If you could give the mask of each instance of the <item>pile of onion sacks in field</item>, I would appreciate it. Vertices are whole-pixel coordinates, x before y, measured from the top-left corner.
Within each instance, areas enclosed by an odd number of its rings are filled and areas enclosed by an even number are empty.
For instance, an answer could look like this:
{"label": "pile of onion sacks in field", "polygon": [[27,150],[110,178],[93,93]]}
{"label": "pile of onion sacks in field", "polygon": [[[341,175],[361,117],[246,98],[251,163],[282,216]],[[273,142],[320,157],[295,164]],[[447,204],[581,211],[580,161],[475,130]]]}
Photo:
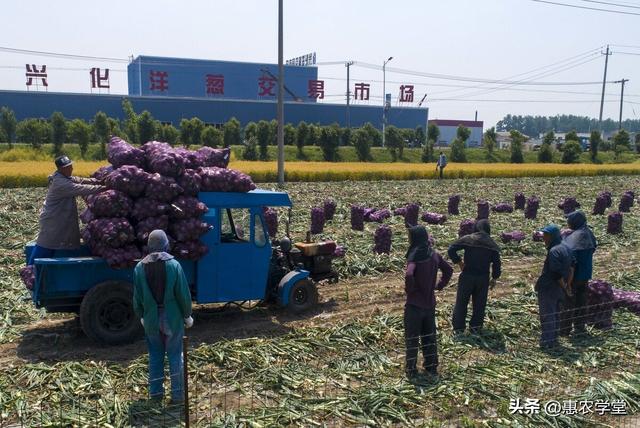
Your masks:
{"label": "pile of onion sacks in field", "polygon": [[230,149],[213,149],[205,146],[193,152],[183,148],[173,148],[166,143],[151,141],[136,149],[120,138],[112,137],[108,149],[108,159],[111,165],[97,170],[92,176],[103,181],[108,191],[86,197],[87,209],[79,216],[85,225],[82,233],[83,239],[90,247],[92,254],[104,258],[111,267],[122,268],[133,266],[136,260],[147,253],[146,244],[149,233],[155,229],[163,229],[169,237],[171,253],[179,258],[197,260],[209,251],[200,239],[211,227],[200,219],[208,209],[197,197],[199,191],[226,192],[247,192],[256,188],[249,175],[228,168]]}

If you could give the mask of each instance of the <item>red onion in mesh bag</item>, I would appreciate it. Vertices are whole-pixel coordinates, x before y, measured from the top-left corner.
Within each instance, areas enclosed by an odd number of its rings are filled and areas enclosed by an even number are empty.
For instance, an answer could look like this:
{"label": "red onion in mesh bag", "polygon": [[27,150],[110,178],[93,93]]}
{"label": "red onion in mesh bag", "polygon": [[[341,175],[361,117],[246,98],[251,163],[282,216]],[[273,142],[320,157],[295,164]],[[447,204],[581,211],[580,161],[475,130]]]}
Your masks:
{"label": "red onion in mesh bag", "polygon": [[91,173],[91,177],[99,180],[102,181],[106,178],[107,175],[114,171],[114,167],[110,165],[106,166],[101,167],[92,174]]}
{"label": "red onion in mesh bag", "polygon": [[181,219],[173,221],[169,226],[169,232],[177,241],[184,242],[198,239],[210,230],[211,226],[197,218],[189,218],[187,219]]}
{"label": "red onion in mesh bag", "polygon": [[521,192],[519,192],[515,194],[514,199],[514,209],[517,210],[524,210],[525,208],[526,200],[525,195]]}
{"label": "red onion in mesh bag", "polygon": [[512,213],[513,211],[513,207],[511,204],[505,203],[499,203],[497,204],[491,208],[492,211],[498,213]]}
{"label": "red onion in mesh bag", "polygon": [[405,221],[405,226],[415,226],[418,224],[419,214],[419,205],[415,203],[411,203],[406,206]]}
{"label": "red onion in mesh bag", "polygon": [[525,233],[521,231],[515,230],[517,231],[506,232],[502,232],[500,236],[502,241],[502,242],[506,243],[511,242],[519,242],[523,241],[526,237]]}
{"label": "red onion in mesh bag", "polygon": [[544,237],[544,233],[541,231],[534,231],[532,235],[532,240],[535,242],[543,242],[544,240],[543,235]]}
{"label": "red onion in mesh bag", "polygon": [[164,176],[172,177],[176,178],[183,174],[185,167],[185,160],[181,155],[172,150],[170,151],[163,151],[159,150],[153,152],[148,158],[148,167],[151,172],[160,174]]}
{"label": "red onion in mesh bag", "polygon": [[196,170],[190,169],[186,169],[183,175],[177,179],[177,184],[183,189],[183,193],[188,196],[197,196],[200,190],[202,180],[201,179]]}
{"label": "red onion in mesh bag", "polygon": [[537,212],[539,208],[540,201],[536,196],[532,196],[527,199],[527,202],[525,210],[525,218],[528,219],[536,219],[537,217]]}
{"label": "red onion in mesh bag", "polygon": [[596,199],[592,213],[594,215],[602,215],[605,213],[607,206],[608,203],[606,197],[601,194],[596,197]]}
{"label": "red onion in mesh bag", "polygon": [[139,167],[145,167],[145,154],[143,150],[134,147],[118,137],[112,137],[108,146],[107,153],[109,163],[112,164],[114,168],[117,168],[126,165],[131,165]]}
{"label": "red onion in mesh bag", "polygon": [[278,220],[277,211],[272,208],[263,207],[263,213],[268,233],[271,238],[275,238],[277,236],[278,228]]}
{"label": "red onion in mesh bag", "polygon": [[328,199],[323,202],[323,208],[325,216],[325,220],[328,221],[333,219],[335,214],[336,208],[337,205],[335,201],[331,199]]}
{"label": "red onion in mesh bag", "polygon": [[489,213],[490,209],[489,204],[487,201],[483,200],[479,200],[477,203],[477,220],[484,219],[488,219],[489,217]]}
{"label": "red onion in mesh bag", "polygon": [[159,201],[153,198],[144,197],[136,200],[134,203],[133,209],[131,215],[134,219],[139,220],[149,217],[156,217],[168,213],[169,209],[169,203]]}
{"label": "red onion in mesh bag", "polygon": [[310,232],[313,234],[319,234],[323,232],[325,221],[325,216],[323,208],[319,207],[313,207],[311,210],[311,221]]}
{"label": "red onion in mesh bag", "polygon": [[474,233],[476,221],[472,219],[465,219],[460,222],[458,233],[458,237],[466,236],[467,235]]}
{"label": "red onion in mesh bag", "polygon": [[116,190],[108,190],[97,194],[86,196],[86,202],[88,207],[96,218],[103,217],[128,217],[132,211],[133,205],[133,200],[123,192]]}
{"label": "red onion in mesh bag", "polygon": [[198,168],[203,166],[200,159],[199,155],[196,151],[192,151],[182,147],[172,149],[178,154],[182,156],[185,162],[185,167],[188,169],[192,169],[194,170]]}
{"label": "red onion in mesh bag", "polygon": [[22,267],[19,272],[22,281],[28,290],[33,290],[35,282],[35,266],[31,265],[27,265],[29,266]]}
{"label": "red onion in mesh bag", "polygon": [[100,218],[90,222],[85,229],[86,236],[88,235],[90,243],[102,243],[114,248],[122,247],[135,240],[134,229],[126,218]]}
{"label": "red onion in mesh bag", "polygon": [[640,316],[640,292],[634,291],[629,291],[613,288],[613,303],[615,308],[624,308],[630,311],[636,315]]}
{"label": "red onion in mesh bag", "polygon": [[169,226],[169,217],[165,215],[157,217],[149,217],[139,222],[138,223],[135,228],[136,234],[136,238],[138,242],[144,245],[147,243],[148,237],[152,231],[157,229],[162,230],[166,232]]}
{"label": "red onion in mesh bag", "polygon": [[201,191],[210,192],[236,192],[245,193],[255,189],[255,185],[249,176],[239,171],[235,170],[216,167],[209,167],[207,168],[200,168],[197,170],[202,180],[201,187]]}
{"label": "red onion in mesh bag", "polygon": [[459,205],[461,197],[458,193],[449,197],[448,202],[448,214],[451,215],[459,215]]}
{"label": "red onion in mesh bag", "polygon": [[634,196],[633,192],[629,191],[626,191],[621,197],[618,210],[621,212],[630,212],[630,208],[633,207],[634,203]]}
{"label": "red onion in mesh bag", "polygon": [[612,317],[614,306],[614,298],[613,289],[610,284],[602,280],[595,279],[590,281],[587,286],[587,293],[586,314],[585,318],[586,323],[600,329],[607,329],[612,327]]}
{"label": "red onion in mesh bag", "polygon": [[172,219],[181,219],[193,217],[199,217],[208,212],[208,208],[205,204],[194,197],[186,196],[178,196],[171,204],[169,210],[169,214]]}
{"label": "red onion in mesh bag", "polygon": [[403,218],[406,214],[407,208],[406,206],[404,207],[397,208],[393,210],[393,215],[396,216],[403,216]]}
{"label": "red onion in mesh bag", "polygon": [[622,233],[623,217],[622,213],[618,212],[613,212],[608,215],[607,233],[612,234],[617,234]]}
{"label": "red onion in mesh bag", "polygon": [[120,248],[100,247],[95,248],[95,254],[105,259],[105,260],[110,267],[116,269],[121,269],[130,268],[136,265],[138,259],[139,259],[143,256],[137,246],[131,244]]}
{"label": "red onion in mesh bag", "polygon": [[597,195],[603,197],[606,201],[606,207],[608,208],[612,206],[612,201],[613,203],[612,197],[612,193],[609,191],[602,191]]}
{"label": "red onion in mesh bag", "polygon": [[351,226],[352,230],[363,231],[364,229],[364,211],[365,211],[364,207],[356,205],[351,205],[351,214],[350,218]]}
{"label": "red onion in mesh bag", "polygon": [[445,223],[447,219],[446,215],[430,212],[424,212],[421,217],[422,221],[426,222],[429,224],[436,224],[441,225]]}
{"label": "red onion in mesh bag", "polygon": [[144,193],[147,186],[147,182],[150,175],[143,170],[135,166],[125,165],[115,170],[106,176],[105,183],[108,188],[121,191],[132,197],[137,197]]}
{"label": "red onion in mesh bag", "polygon": [[364,217],[364,221],[369,222],[371,222],[371,215],[373,215],[377,210],[378,212],[378,208],[364,208],[364,214],[363,212]]}
{"label": "red onion in mesh bag", "polygon": [[381,223],[386,219],[391,217],[391,213],[390,210],[386,209],[382,209],[374,212],[369,216],[369,221],[374,222]]}
{"label": "red onion in mesh bag", "polygon": [[346,256],[346,249],[344,246],[338,245],[334,251],[333,253],[333,257],[340,258],[342,258]]}
{"label": "red onion in mesh bag", "polygon": [[383,224],[378,227],[374,233],[374,252],[378,254],[386,254],[390,253],[391,247],[392,236],[392,232],[391,228],[387,225]]}
{"label": "red onion in mesh bag", "polygon": [[558,204],[558,208],[562,209],[564,213],[565,214],[569,214],[573,212],[578,208],[580,208],[580,203],[573,197],[568,197],[566,198],[565,198]]}
{"label": "red onion in mesh bag", "polygon": [[85,208],[79,216],[79,218],[83,224],[87,224],[93,220],[95,219],[95,217],[89,208]]}
{"label": "red onion in mesh bag", "polygon": [[144,152],[148,162],[154,154],[157,153],[167,151],[172,151],[173,149],[168,143],[156,141],[150,141],[142,145],[141,148]]}
{"label": "red onion in mesh bag", "polygon": [[200,163],[202,167],[212,167],[227,168],[230,158],[230,148],[216,149],[209,147],[204,146],[197,150],[197,155],[199,159]]}
{"label": "red onion in mesh bag", "polygon": [[145,192],[145,196],[164,202],[170,202],[180,194],[182,193],[182,189],[176,182],[174,178],[165,176],[156,173],[150,175],[147,181],[147,186]]}
{"label": "red onion in mesh bag", "polygon": [[203,257],[208,251],[208,247],[198,240],[190,240],[192,241],[180,242],[176,242],[176,243],[171,253],[176,257],[181,259],[192,260],[197,260]]}

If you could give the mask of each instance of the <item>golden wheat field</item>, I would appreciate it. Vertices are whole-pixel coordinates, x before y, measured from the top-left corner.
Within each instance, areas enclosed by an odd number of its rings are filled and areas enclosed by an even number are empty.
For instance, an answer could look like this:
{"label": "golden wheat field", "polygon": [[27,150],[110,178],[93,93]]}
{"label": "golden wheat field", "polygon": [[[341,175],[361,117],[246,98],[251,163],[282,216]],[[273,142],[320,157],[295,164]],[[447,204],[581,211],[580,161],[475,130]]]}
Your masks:
{"label": "golden wheat field", "polygon": [[[343,181],[407,180],[436,178],[437,174],[433,164],[398,163],[371,163],[287,162],[285,166],[286,180],[294,182]],[[596,164],[577,164],[567,165],[561,164],[451,163],[445,169],[445,178],[479,178],[484,177],[495,178],[570,176],[625,175],[640,175],[640,163],[595,165]],[[0,188],[33,187],[46,185],[47,176],[52,173],[54,167],[50,161],[25,161],[23,162],[0,162]],[[273,182],[277,180],[277,162],[232,161],[230,167],[247,173],[257,182]],[[79,161],[74,164],[74,175],[87,176],[101,166],[107,165],[106,161],[95,162]]]}

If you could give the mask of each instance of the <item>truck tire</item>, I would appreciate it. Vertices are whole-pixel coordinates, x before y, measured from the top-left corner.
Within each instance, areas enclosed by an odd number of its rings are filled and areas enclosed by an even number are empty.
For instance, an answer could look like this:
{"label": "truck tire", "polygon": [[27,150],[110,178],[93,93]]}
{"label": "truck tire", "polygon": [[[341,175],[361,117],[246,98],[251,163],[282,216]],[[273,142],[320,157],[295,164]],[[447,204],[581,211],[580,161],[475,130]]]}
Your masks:
{"label": "truck tire", "polygon": [[316,305],[318,301],[318,295],[316,286],[314,282],[307,278],[299,280],[292,285],[289,295],[289,302],[286,308],[294,313],[300,313],[308,310]]}
{"label": "truck tire", "polygon": [[105,345],[117,345],[132,342],[141,336],[143,332],[141,324],[135,315],[133,309],[133,286],[127,282],[109,281],[93,286],[85,296],[80,307],[80,324],[86,336],[98,343]]}

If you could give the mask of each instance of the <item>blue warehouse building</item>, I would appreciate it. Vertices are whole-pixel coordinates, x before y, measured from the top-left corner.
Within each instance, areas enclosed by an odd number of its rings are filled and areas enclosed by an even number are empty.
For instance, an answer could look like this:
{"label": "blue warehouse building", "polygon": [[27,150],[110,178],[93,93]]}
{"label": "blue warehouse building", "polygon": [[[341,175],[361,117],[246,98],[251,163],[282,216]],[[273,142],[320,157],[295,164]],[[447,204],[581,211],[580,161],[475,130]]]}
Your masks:
{"label": "blue warehouse building", "polygon": [[[139,56],[128,65],[128,95],[19,91],[0,91],[0,106],[7,106],[14,111],[18,120],[29,118],[47,118],[55,111],[60,111],[66,118],[92,120],[96,112],[102,111],[111,117],[124,119],[121,102],[128,98],[138,113],[146,109],[159,121],[177,126],[181,119],[196,117],[211,125],[221,125],[234,116],[244,125],[252,121],[276,119],[277,79],[277,65],[270,64]],[[318,67],[285,65],[285,122],[296,124],[301,121],[323,125],[335,123],[347,126],[347,116],[352,127],[359,127],[369,122],[380,129],[382,125],[382,106],[362,105],[350,105],[348,113],[346,104],[321,103],[316,101],[324,96],[324,83],[318,76]],[[394,107],[387,110],[387,123],[402,128],[426,127],[428,119],[428,108]]]}

